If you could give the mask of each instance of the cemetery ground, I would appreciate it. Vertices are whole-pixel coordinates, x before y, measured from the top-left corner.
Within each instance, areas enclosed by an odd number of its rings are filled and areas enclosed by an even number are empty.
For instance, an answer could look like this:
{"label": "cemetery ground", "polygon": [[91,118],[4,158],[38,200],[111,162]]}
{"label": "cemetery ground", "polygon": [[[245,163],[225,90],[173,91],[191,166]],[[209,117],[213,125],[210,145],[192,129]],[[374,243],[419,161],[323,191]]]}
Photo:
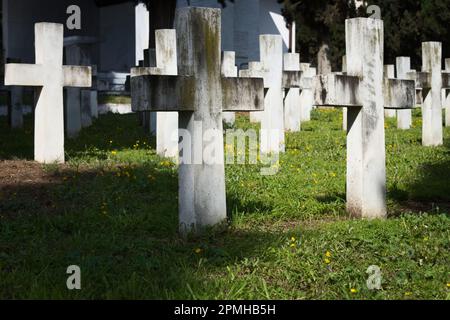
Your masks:
{"label": "cemetery ground", "polygon": [[[313,112],[313,121],[303,124],[302,132],[287,134],[287,153],[281,156],[278,175],[260,176],[260,166],[227,165],[226,169],[227,197],[231,225],[185,240],[178,235],[177,186],[178,182],[176,165],[155,155],[154,141],[145,134],[134,115],[109,115],[100,117],[93,126],[82,131],[77,139],[66,141],[67,165],[41,165],[33,162],[33,139],[31,119],[28,115],[25,130],[9,131],[4,117],[0,117],[0,159],[7,159],[0,163],[0,298],[113,299],[450,299],[450,130],[445,128],[445,146],[437,148],[421,147],[421,111],[415,111],[413,130],[397,131],[394,119],[386,122],[386,138],[389,219],[385,221],[364,221],[350,218],[345,211],[345,193],[346,143],[341,111],[326,109]],[[82,290],[68,291],[66,285],[66,268],[71,265],[80,265]],[[369,290],[366,283],[370,275],[365,272],[372,265],[380,266],[382,274],[382,290]],[[239,115],[236,128],[256,127]]]}

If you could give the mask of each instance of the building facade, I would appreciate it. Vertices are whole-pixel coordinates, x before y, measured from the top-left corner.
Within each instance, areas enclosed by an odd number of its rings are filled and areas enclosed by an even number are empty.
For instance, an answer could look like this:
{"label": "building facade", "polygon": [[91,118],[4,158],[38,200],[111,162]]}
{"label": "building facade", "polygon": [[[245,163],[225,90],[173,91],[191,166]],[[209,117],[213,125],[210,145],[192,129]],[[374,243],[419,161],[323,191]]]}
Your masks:
{"label": "building facade", "polygon": [[[115,5],[99,6],[95,0],[2,0],[2,32],[4,57],[18,59],[24,63],[34,63],[34,24],[38,22],[52,22],[66,24],[68,17],[67,8],[75,3],[81,10],[81,30],[70,30],[65,27],[65,37],[77,36],[94,38],[91,61],[97,66],[100,72],[129,73],[130,69],[143,59],[143,50],[148,48],[149,13],[143,4],[136,5],[134,1],[124,1]],[[248,61],[259,60],[259,34],[281,34],[284,41],[284,49],[288,51],[289,32],[281,15],[281,5],[275,0],[235,0],[235,3],[227,2],[227,6],[223,9],[222,44],[224,50],[236,51],[237,62],[238,66],[244,66]],[[193,6],[222,8],[216,0],[178,0],[178,7]]]}

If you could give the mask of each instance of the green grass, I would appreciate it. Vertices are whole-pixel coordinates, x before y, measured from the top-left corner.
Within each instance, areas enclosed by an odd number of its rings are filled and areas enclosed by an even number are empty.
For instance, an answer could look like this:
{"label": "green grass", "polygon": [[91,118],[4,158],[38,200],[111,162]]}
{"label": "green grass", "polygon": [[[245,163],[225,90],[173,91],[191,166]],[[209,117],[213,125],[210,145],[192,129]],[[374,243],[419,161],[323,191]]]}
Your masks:
{"label": "green grass", "polygon": [[[226,229],[183,240],[177,233],[177,168],[169,162],[154,155],[154,143],[137,124],[136,116],[106,115],[82,132],[78,139],[66,141],[68,165],[64,166],[50,165],[41,167],[52,181],[6,186],[0,190],[0,298],[139,299],[450,299],[450,129],[445,129],[445,145],[438,148],[421,147],[420,113],[415,113],[413,130],[398,131],[392,119],[386,123],[388,202],[389,218],[385,221],[366,221],[350,219],[345,211],[345,134],[341,129],[340,111],[314,111],[312,122],[303,124],[303,132],[287,135],[287,152],[281,158],[279,175],[264,178],[259,173],[260,166],[231,165],[226,168],[228,210],[231,217],[231,225]],[[0,117],[0,159],[32,159],[32,139],[31,120],[27,118],[25,130],[11,131],[5,126],[6,119]],[[82,271],[82,291],[66,290],[66,267],[79,264]],[[383,275],[382,290],[371,291],[366,287],[367,270],[370,265],[380,266]],[[240,128],[255,127],[244,117],[239,117],[237,123]]]}
{"label": "green grass", "polygon": [[99,98],[99,104],[130,104],[131,102],[131,97],[129,96],[122,96],[104,95],[100,95]]}

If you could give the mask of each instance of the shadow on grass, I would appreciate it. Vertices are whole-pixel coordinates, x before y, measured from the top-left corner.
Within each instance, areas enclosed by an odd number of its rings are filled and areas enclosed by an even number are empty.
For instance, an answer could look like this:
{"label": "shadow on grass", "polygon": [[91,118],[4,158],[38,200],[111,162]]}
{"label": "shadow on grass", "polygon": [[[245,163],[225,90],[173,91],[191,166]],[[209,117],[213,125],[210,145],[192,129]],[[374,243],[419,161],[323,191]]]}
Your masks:
{"label": "shadow on grass", "polygon": [[[286,235],[261,232],[243,232],[230,229],[218,234],[207,234],[185,241],[178,236],[177,176],[175,171],[163,170],[152,165],[114,170],[90,169],[77,171],[60,167],[45,172],[39,164],[33,164],[35,173],[32,181],[23,176],[16,180],[2,181],[0,192],[0,213],[2,220],[0,231],[0,255],[2,259],[2,281],[0,285],[0,296],[5,299],[12,298],[102,298],[129,299],[194,298],[197,291],[201,293],[204,279],[195,275],[201,261],[207,275],[243,259],[256,258],[275,242]],[[66,289],[66,268],[70,265],[79,265],[83,275],[83,291],[71,292]],[[254,210],[234,199],[234,205],[245,206],[245,210]],[[260,204],[252,204],[260,209]]]}
{"label": "shadow on grass", "polygon": [[410,173],[417,177],[403,188],[394,185],[388,192],[388,197],[405,209],[414,212],[431,212],[441,213],[443,212],[450,213],[450,139],[446,139],[444,143],[444,149],[443,156],[434,161],[420,164],[417,171]]}
{"label": "shadow on grass", "polygon": [[346,194],[340,193],[341,194],[331,195],[323,195],[315,197],[315,199],[319,202],[326,204],[343,203],[347,202],[346,201]]}
{"label": "shadow on grass", "polygon": [[[132,149],[138,140],[141,145],[145,142],[147,146],[155,148],[156,144],[156,139],[149,134],[146,134],[144,130],[139,124],[137,115],[133,114],[122,115],[116,114],[101,115],[92,126],[85,128],[81,131],[76,139],[65,138],[65,153],[68,160],[81,154],[86,155],[98,156],[98,151],[106,152],[113,150],[121,151],[127,149]],[[33,160],[34,156],[34,129],[33,120],[31,114],[24,117],[24,129],[14,129],[9,128],[6,117],[0,117],[0,160],[22,159],[27,160]]]}

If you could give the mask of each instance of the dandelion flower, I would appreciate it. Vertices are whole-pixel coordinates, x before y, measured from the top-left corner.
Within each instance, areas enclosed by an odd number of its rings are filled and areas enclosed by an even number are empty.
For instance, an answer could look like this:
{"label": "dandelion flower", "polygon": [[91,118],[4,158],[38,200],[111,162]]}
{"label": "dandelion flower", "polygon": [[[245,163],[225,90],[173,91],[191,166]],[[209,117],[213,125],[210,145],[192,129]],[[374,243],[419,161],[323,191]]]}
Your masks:
{"label": "dandelion flower", "polygon": [[325,255],[326,257],[330,258],[331,256],[331,252],[327,251]]}
{"label": "dandelion flower", "polygon": [[201,248],[197,248],[193,251],[197,254],[198,254],[202,253],[202,249]]}
{"label": "dandelion flower", "polygon": [[356,294],[358,292],[357,289],[353,288],[351,288],[350,291],[352,294]]}

